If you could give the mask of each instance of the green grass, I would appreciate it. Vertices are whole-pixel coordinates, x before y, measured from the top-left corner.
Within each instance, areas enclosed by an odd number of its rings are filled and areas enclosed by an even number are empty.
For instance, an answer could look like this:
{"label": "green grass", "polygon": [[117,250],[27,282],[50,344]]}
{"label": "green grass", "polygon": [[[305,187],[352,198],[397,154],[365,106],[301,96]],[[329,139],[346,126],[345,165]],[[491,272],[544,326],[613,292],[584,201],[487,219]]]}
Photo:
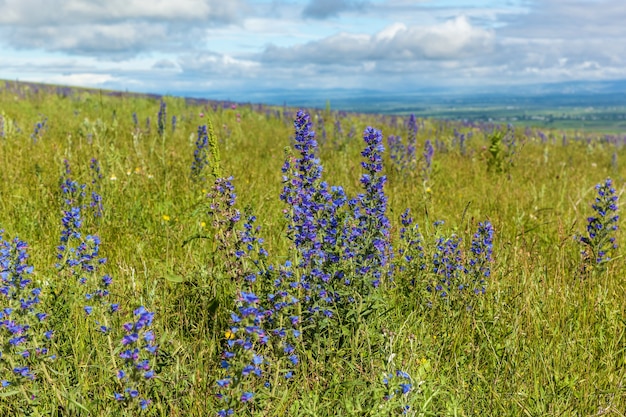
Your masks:
{"label": "green grass", "polygon": [[[444,142],[448,150],[435,149],[433,172],[426,191],[418,172],[397,172],[386,157],[387,193],[394,237],[398,235],[399,216],[408,206],[430,245],[433,221],[443,219],[445,231],[455,231],[468,246],[478,222],[488,218],[495,225],[494,261],[485,296],[478,298],[472,310],[427,306],[420,274],[399,277],[381,293],[385,307],[356,327],[363,333],[326,351],[327,345],[311,346],[291,383],[278,385],[249,412],[261,416],[387,416],[392,412],[382,398],[382,376],[387,362],[412,374],[411,414],[430,416],[548,416],[624,415],[626,408],[626,268],[623,256],[608,264],[607,270],[586,279],[579,278],[580,249],[572,237],[584,231],[595,194],[594,185],[611,176],[619,194],[624,190],[626,149],[605,143],[570,140],[567,146],[526,136],[522,127],[515,131],[519,148],[502,174],[488,172],[489,142],[484,132],[450,122],[425,119],[418,135],[418,156],[426,139]],[[241,105],[236,109],[190,104],[179,98],[166,97],[168,119],[175,114],[179,123],[174,133],[169,124],[163,141],[156,133],[158,99],[80,92],[64,97],[43,89],[36,93],[24,87],[19,91],[0,90],[0,109],[5,127],[14,122],[20,128],[0,140],[0,225],[7,239],[16,235],[28,242],[35,281],[41,285],[44,309],[51,313],[50,324],[57,330],[53,346],[59,358],[48,366],[49,380],[43,383],[31,415],[136,415],[119,407],[112,398],[116,378],[107,369],[107,347],[91,345],[98,338],[85,320],[78,285],[53,267],[61,229],[61,193],[58,186],[65,158],[70,162],[73,178],[89,183],[89,160],[96,157],[102,166],[103,219],[84,225],[102,238],[101,252],[109,260],[101,271],[113,275],[112,295],[125,318],[140,304],[156,312],[154,327],[160,347],[158,374],[151,393],[153,404],[145,415],[180,416],[213,416],[220,407],[214,396],[222,343],[237,288],[216,245],[208,215],[199,208],[211,184],[196,184],[189,178],[197,127],[210,119],[217,135],[223,174],[233,175],[240,208],[256,213],[272,261],[284,261],[290,252],[280,194],[282,187],[283,148],[292,144],[294,111],[281,120],[274,115],[280,109]],[[333,138],[333,123],[338,114],[321,111],[328,137],[320,142],[320,156],[328,183],[343,185],[351,197],[360,191],[360,134],[367,125],[407,138],[401,121],[388,116],[354,114],[340,119],[344,133],[355,127],[355,139]],[[0,414],[25,413],[15,396],[0,397]],[[454,129],[472,134],[464,155],[453,145]],[[35,143],[30,137],[35,123],[47,117],[47,128]],[[620,229],[616,237],[623,255],[624,234]],[[131,113],[137,112],[141,132],[135,129]],[[151,119],[151,132],[145,129],[146,117]]]}

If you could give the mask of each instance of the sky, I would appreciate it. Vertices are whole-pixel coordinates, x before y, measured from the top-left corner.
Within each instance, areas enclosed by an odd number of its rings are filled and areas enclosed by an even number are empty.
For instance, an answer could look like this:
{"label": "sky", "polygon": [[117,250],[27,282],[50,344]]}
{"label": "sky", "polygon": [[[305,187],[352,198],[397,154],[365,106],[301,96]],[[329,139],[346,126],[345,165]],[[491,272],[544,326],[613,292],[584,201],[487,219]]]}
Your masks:
{"label": "sky", "polygon": [[245,100],[257,91],[358,90],[366,89],[392,93],[404,93],[424,89],[470,87],[485,88],[582,80],[594,81],[626,79],[626,2],[622,0],[227,0],[0,0],[0,79],[28,81],[176,95],[190,95]]}

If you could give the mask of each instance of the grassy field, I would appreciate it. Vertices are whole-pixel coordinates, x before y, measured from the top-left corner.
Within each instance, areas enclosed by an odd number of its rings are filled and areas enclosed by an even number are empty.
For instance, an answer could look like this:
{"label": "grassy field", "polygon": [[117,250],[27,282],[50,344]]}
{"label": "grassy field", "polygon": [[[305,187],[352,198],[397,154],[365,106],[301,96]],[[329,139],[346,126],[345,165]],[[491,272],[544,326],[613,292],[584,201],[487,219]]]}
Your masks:
{"label": "grassy field", "polygon": [[[2,355],[0,359],[0,415],[303,416],[523,416],[623,416],[626,409],[626,276],[623,230],[605,223],[601,241],[587,233],[597,210],[598,185],[610,178],[617,197],[625,190],[626,152],[623,141],[565,131],[452,122],[395,116],[351,114],[321,110],[307,111],[317,143],[312,143],[306,117],[296,109],[191,100],[6,84],[0,91],[0,229],[4,230],[0,258],[2,285]],[[367,144],[362,137],[368,125],[383,132],[369,131]],[[401,216],[408,207],[414,224]]]}

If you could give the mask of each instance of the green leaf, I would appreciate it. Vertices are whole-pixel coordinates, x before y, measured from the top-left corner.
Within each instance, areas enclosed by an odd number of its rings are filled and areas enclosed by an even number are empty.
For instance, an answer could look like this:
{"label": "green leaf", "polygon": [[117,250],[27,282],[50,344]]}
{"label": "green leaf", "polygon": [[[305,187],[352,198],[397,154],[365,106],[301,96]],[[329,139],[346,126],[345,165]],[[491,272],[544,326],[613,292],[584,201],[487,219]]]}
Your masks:
{"label": "green leaf", "polygon": [[171,274],[166,274],[164,278],[168,281],[174,283],[181,283],[185,281],[184,277],[183,277],[179,275]]}
{"label": "green leaf", "polygon": [[18,390],[13,390],[15,391],[0,392],[0,397],[4,398],[5,397],[9,397],[15,395],[20,394],[20,391]]}

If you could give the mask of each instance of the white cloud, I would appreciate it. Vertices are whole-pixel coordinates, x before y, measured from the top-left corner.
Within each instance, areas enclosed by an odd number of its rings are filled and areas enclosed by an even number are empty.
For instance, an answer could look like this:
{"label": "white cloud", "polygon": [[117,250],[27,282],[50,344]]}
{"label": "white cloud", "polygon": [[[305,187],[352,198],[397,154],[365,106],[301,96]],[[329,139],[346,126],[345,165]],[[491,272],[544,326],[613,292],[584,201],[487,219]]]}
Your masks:
{"label": "white cloud", "polygon": [[61,51],[67,54],[93,56],[116,59],[127,59],[142,53],[180,49],[181,45],[201,44],[206,39],[206,29],[212,26],[239,22],[248,8],[242,0],[116,0],[98,1],[76,0],[0,0],[0,41],[9,47],[25,49],[37,48],[46,51]]}
{"label": "white cloud", "polygon": [[238,20],[246,5],[240,0],[109,0],[103,1],[81,0],[5,0],[0,3],[0,8],[4,11],[0,16],[0,23],[11,25],[55,24],[63,23],[72,24],[77,21],[82,23],[105,22],[113,22],[121,20],[159,20],[163,21],[182,20],[213,22],[232,22]]}
{"label": "white cloud", "polygon": [[135,55],[138,51],[151,47],[154,43],[167,42],[168,30],[166,26],[158,24],[134,23],[125,22],[109,25],[96,24],[90,25],[75,25],[72,30],[59,26],[27,27],[11,34],[9,38],[17,48],[27,48],[46,49],[50,51],[69,51],[76,55],[106,54],[110,57],[127,56]]}
{"label": "white cloud", "polygon": [[390,41],[394,39],[398,33],[405,32],[408,30],[407,26],[403,23],[397,22],[387,27],[379,32],[374,36],[374,41],[379,42]]}
{"label": "white cloud", "polygon": [[473,54],[483,54],[491,49],[494,38],[492,31],[472,26],[466,17],[461,16],[436,25],[425,27],[408,27],[401,23],[396,23],[373,35],[363,34],[341,33],[324,39],[290,47],[268,46],[264,52],[263,57],[264,62],[304,62],[322,64],[351,64],[355,62],[391,60],[397,61],[418,60],[454,60]]}
{"label": "white cloud", "polygon": [[261,66],[258,62],[248,60],[240,59],[227,55],[209,52],[205,52],[192,55],[185,55],[180,58],[178,64],[183,73],[190,75],[203,75],[220,76],[225,75],[229,77],[239,77],[254,78],[256,72]]}
{"label": "white cloud", "polygon": [[394,28],[395,32],[392,37],[386,39],[376,46],[382,49],[388,51],[389,55],[382,58],[394,58],[393,54],[408,59],[456,60],[465,56],[477,54],[483,54],[491,49],[494,37],[492,32],[478,27],[472,26],[466,17],[460,16],[437,25],[426,27],[415,26],[404,29]]}
{"label": "white cloud", "polygon": [[86,73],[76,73],[74,74],[69,74],[53,76],[47,79],[46,82],[65,85],[86,86],[98,86],[113,82],[119,81],[119,79],[110,74]]}

